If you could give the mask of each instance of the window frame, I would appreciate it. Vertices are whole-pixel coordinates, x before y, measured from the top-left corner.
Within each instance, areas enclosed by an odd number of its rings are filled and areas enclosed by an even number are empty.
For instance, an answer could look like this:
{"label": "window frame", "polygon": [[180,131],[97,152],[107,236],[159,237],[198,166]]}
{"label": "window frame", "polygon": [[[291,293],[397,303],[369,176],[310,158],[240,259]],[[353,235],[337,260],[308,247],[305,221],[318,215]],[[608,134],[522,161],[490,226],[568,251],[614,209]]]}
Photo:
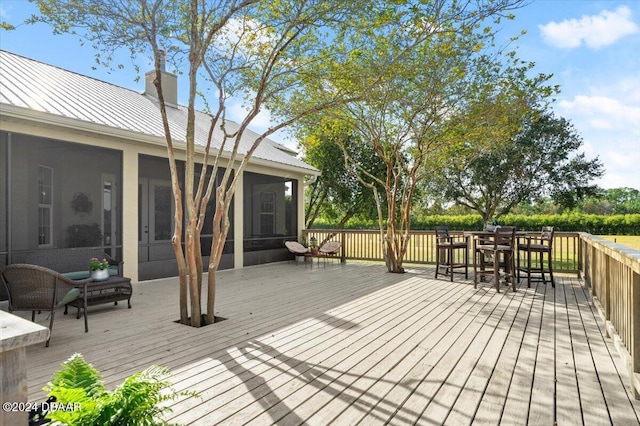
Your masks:
{"label": "window frame", "polygon": [[[38,167],[38,209],[37,218],[38,228],[37,232],[38,238],[38,248],[53,247],[53,211],[54,205],[53,201],[54,187],[54,170],[52,167],[39,164]],[[49,197],[49,203],[44,203],[42,197],[43,192],[47,186],[43,178],[41,181],[41,177],[46,178],[45,173],[41,174],[41,171],[49,171],[49,185],[48,187],[50,192]],[[41,231],[45,227],[42,219],[46,216],[41,214],[41,211],[49,211],[46,215],[48,218],[48,235]],[[43,243],[40,241],[48,241],[48,242]]]}
{"label": "window frame", "polygon": [[[274,235],[276,228],[276,192],[272,191],[262,191],[259,193],[260,201],[260,235]],[[263,227],[263,218],[268,217],[266,216],[271,216],[270,222],[271,232],[267,233],[263,232],[262,225]],[[266,204],[271,206],[271,211],[266,211],[263,209]],[[263,198],[265,195],[269,196],[270,200],[266,200]]]}

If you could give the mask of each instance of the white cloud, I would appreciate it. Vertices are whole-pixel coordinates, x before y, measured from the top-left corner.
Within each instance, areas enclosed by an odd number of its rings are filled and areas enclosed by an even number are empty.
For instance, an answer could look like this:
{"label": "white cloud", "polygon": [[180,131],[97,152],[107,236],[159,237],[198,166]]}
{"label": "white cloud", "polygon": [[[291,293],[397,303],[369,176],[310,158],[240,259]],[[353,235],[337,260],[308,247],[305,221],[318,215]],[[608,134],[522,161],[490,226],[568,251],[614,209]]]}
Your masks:
{"label": "white cloud", "polygon": [[[245,119],[248,114],[249,110],[246,106],[243,105],[241,101],[232,98],[227,105],[227,119],[240,123]],[[272,124],[271,115],[269,111],[263,108],[251,122],[249,126],[250,129],[258,133],[262,133],[268,129]]]}
{"label": "white cloud", "polygon": [[0,18],[4,18],[2,19],[9,18],[10,16],[10,12],[12,8],[10,5],[8,8],[4,5],[0,5]]}
{"label": "white cloud", "polygon": [[626,145],[616,150],[612,149],[604,153],[601,157],[605,165],[607,171],[597,184],[605,188],[614,188],[627,187],[640,188],[640,170],[637,166],[640,162],[640,151],[637,147],[637,143],[630,146]]}
{"label": "white cloud", "polygon": [[627,6],[622,6],[613,12],[604,9],[599,15],[583,16],[580,20],[574,19],[565,20],[559,23],[553,21],[539,27],[542,37],[546,43],[554,47],[571,49],[580,47],[584,43],[587,47],[595,49],[612,44],[625,36],[637,33],[639,29],[631,17],[631,11]]}
{"label": "white cloud", "polygon": [[588,121],[591,127],[598,129],[619,129],[623,127],[633,128],[634,133],[638,133],[640,129],[640,107],[626,105],[622,104],[619,100],[603,96],[592,96],[578,95],[572,100],[563,100],[559,102],[559,108],[568,113],[574,117],[578,116],[583,117]]}
{"label": "white cloud", "polygon": [[[255,118],[250,123],[249,128],[253,131],[260,134],[266,131],[275,124],[269,110],[263,108]],[[240,123],[244,120],[248,113],[248,109],[238,100],[232,98],[227,107],[227,119]],[[280,130],[270,135],[269,138],[292,149],[296,149],[297,143],[285,128]]]}

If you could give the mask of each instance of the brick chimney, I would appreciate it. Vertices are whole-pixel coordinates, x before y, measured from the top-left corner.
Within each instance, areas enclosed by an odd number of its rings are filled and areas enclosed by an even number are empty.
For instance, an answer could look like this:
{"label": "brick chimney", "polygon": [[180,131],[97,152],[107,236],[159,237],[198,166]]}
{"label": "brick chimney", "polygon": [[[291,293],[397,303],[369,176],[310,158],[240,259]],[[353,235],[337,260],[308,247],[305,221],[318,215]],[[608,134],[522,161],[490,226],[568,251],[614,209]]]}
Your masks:
{"label": "brick chimney", "polygon": [[[167,104],[176,105],[178,104],[177,93],[177,76],[166,71],[166,53],[163,51],[160,52],[161,71],[162,77],[161,77],[164,99]],[[154,86],[155,70],[146,72],[145,77],[145,94],[157,99],[158,97],[155,85]]]}

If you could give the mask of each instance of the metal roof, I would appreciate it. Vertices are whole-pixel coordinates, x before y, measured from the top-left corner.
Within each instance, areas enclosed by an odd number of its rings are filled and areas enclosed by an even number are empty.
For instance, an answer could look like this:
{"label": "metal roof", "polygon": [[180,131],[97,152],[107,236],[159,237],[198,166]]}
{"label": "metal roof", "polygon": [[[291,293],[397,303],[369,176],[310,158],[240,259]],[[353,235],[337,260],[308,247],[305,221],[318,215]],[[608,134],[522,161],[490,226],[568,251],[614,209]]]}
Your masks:
{"label": "metal roof", "polygon": [[[0,49],[0,103],[119,129],[132,133],[132,139],[135,133],[164,138],[164,134],[158,101],[151,96],[5,51]],[[292,150],[267,138],[262,141],[252,157],[283,165],[307,170],[313,174],[317,173],[316,169],[291,155]],[[186,140],[187,107],[179,106],[167,106],[168,117],[173,140],[182,142]],[[211,116],[202,112],[196,112],[196,122],[195,141],[197,145],[206,146]],[[238,152],[243,156],[260,135],[250,130],[246,130],[242,137]],[[212,149],[218,148],[223,140],[221,131],[218,127],[213,133]],[[237,123],[227,120],[225,125],[228,131],[233,132],[240,127]],[[231,146],[224,150],[230,152]]]}

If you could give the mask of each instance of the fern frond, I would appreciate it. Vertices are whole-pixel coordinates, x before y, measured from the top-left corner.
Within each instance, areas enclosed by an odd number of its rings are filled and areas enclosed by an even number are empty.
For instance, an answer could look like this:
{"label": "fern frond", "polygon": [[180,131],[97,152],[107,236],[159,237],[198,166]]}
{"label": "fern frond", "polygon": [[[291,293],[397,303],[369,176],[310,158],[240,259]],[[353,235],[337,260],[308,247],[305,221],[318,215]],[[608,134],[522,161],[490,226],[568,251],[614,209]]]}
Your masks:
{"label": "fern frond", "polygon": [[84,390],[87,396],[93,397],[98,395],[104,391],[104,386],[102,382],[100,373],[90,364],[86,362],[81,354],[76,353],[70,357],[67,361],[62,364],[62,368],[53,375],[52,381],[43,388],[47,392],[57,388],[80,388]]}

